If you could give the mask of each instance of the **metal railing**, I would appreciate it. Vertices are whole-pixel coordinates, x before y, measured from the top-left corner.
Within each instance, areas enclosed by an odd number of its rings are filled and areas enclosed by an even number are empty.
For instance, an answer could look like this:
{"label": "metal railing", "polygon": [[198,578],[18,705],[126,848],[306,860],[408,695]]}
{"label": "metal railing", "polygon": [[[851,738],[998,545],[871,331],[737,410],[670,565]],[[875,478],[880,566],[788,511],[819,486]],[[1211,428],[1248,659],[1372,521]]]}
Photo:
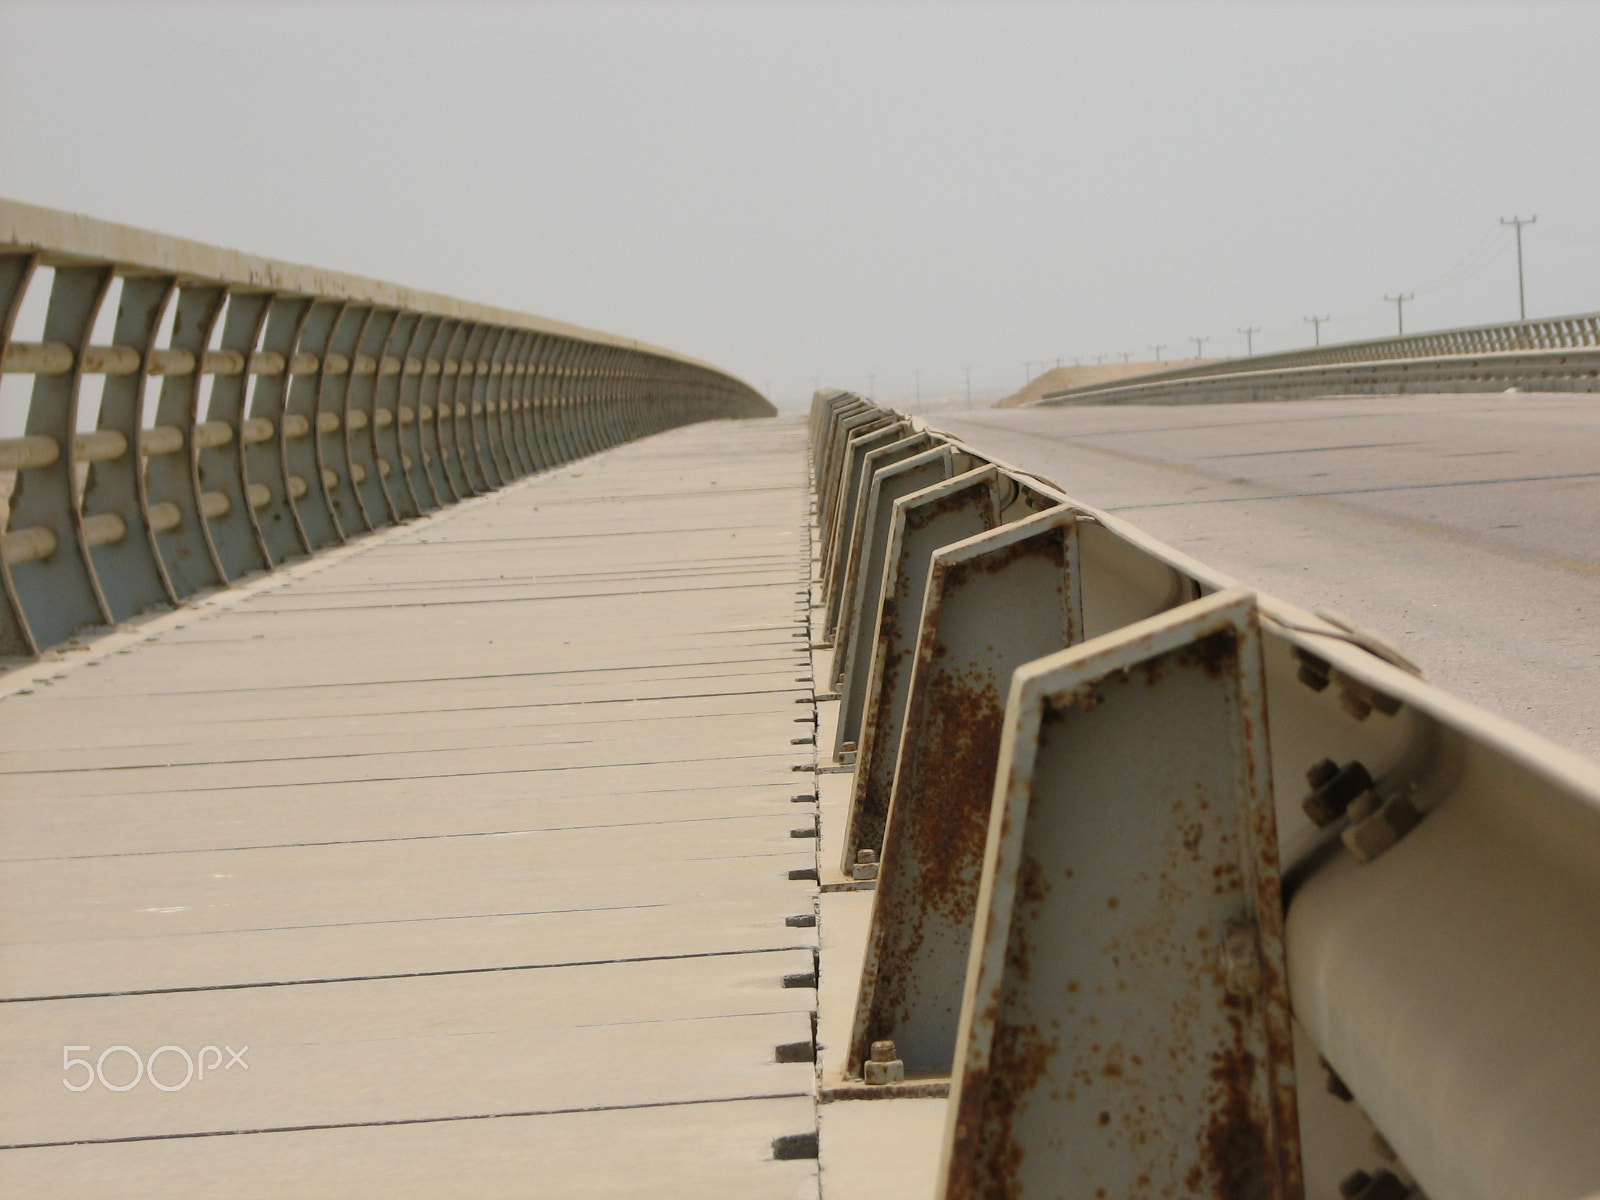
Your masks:
{"label": "metal railing", "polygon": [[[0,439],[0,470],[15,475],[6,530],[0,537],[0,657],[30,656],[80,634],[430,511],[624,441],[705,419],[773,415],[772,406],[750,387],[714,367],[660,348],[550,320],[248,255],[12,201],[0,201],[0,371],[33,377],[23,436]],[[23,343],[10,338],[18,315],[45,268],[52,272],[42,341]],[[95,429],[78,428],[83,379],[105,376]],[[117,283],[121,288],[111,345],[90,344],[100,311]],[[145,394],[151,377],[162,380],[153,407]]]}
{"label": "metal railing", "polygon": [[1332,612],[1312,613],[1248,588],[980,449],[843,392],[821,392],[813,405],[812,440],[824,580],[818,641],[830,645],[839,718],[828,771],[852,771],[838,888],[872,878],[876,889],[840,1095],[924,1095],[949,1080],[938,1196],[1081,1194],[1393,1200],[1419,1195],[1554,1200],[1600,1193],[1600,1041],[1594,1002],[1600,979],[1600,767],[1427,684],[1399,649]]}
{"label": "metal railing", "polygon": [[1370,394],[1427,391],[1500,391],[1510,388],[1550,391],[1600,391],[1600,314],[1584,314],[1550,319],[1464,328],[1342,344],[1285,353],[1226,360],[1126,379],[1045,393],[1035,404],[1048,406],[1081,403],[1170,403],[1308,398],[1328,394]]}

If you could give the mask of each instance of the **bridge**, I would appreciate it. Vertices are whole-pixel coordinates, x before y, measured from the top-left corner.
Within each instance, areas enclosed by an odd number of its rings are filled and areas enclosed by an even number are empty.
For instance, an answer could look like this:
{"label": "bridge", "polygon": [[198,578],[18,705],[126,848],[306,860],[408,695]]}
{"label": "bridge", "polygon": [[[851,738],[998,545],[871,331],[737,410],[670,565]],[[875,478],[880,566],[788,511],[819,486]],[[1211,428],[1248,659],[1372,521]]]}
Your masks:
{"label": "bridge", "polygon": [[[1600,770],[1592,757],[1593,644],[1480,695],[1470,652],[1441,687],[1381,633],[1385,602],[1314,612],[1258,547],[1218,568],[1191,525],[1150,531],[1175,472],[1225,504],[1315,503],[1237,476],[1197,482],[1193,409],[1048,408],[916,421],[845,392],[819,391],[806,423],[713,366],[611,335],[6,202],[0,206],[0,349],[6,387],[32,380],[23,430],[0,442],[0,467],[16,473],[4,538],[0,920],[0,1189],[6,1196],[863,1196],[1582,1197],[1599,1192]],[[1592,404],[1594,319],[1514,331],[1506,355],[1542,355],[1538,386]],[[1484,345],[1457,341],[1354,356],[1433,381],[1484,377]],[[1165,454],[1041,423],[1135,411]],[[1582,578],[1588,543],[1499,547],[1525,570]],[[1570,455],[1508,488],[1594,487],[1571,437]],[[1557,693],[1524,727],[1502,715],[1533,678]],[[1214,371],[1148,399],[1222,401]],[[1335,364],[1262,364],[1263,373],[1313,369],[1336,392]],[[1118,480],[1158,507],[1100,497]],[[38,336],[12,335],[43,296]],[[1477,509],[1443,533],[1460,550]]]}

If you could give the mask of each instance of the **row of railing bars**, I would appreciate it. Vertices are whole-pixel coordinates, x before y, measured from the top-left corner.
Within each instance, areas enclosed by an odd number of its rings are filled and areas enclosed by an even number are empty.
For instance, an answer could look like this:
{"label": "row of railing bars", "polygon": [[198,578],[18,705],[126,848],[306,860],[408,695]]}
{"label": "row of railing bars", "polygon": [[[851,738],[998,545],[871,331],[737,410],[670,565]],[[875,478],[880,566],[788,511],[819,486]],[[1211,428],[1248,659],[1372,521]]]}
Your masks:
{"label": "row of railing bars", "polygon": [[[653,347],[553,322],[267,260],[0,200],[0,368],[8,375],[33,377],[23,435],[0,439],[0,470],[15,473],[6,531],[0,535],[0,656],[30,656],[82,633],[185,598],[628,440],[697,420],[771,414],[771,406],[745,384],[703,363]],[[43,340],[17,343],[10,336],[33,281],[51,272]],[[95,429],[78,429],[80,393],[86,374],[106,377]],[[121,286],[112,345],[90,344],[102,306],[115,283]],[[146,419],[146,379],[162,379],[152,424]],[[209,411],[202,416],[202,376],[211,378]]]}
{"label": "row of railing bars", "polygon": [[1600,391],[1600,314],[1579,314],[1563,317],[1444,330],[1217,361],[1044,393],[1037,403],[1172,402],[1185,399],[1211,399],[1256,388],[1271,388],[1288,399],[1346,391],[1367,392],[1432,389],[1442,391],[1497,391],[1516,386],[1522,390]]}

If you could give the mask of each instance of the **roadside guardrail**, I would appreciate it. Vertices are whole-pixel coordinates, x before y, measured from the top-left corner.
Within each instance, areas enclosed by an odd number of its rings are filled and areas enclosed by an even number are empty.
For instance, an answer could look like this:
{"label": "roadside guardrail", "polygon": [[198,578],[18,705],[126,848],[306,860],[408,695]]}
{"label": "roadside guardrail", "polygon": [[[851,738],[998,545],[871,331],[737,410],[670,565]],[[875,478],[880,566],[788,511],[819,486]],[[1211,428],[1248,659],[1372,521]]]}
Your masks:
{"label": "roadside guardrail", "polygon": [[[751,387],[708,364],[625,338],[393,285],[275,261],[26,204],[0,199],[0,371],[33,378],[23,435],[0,439],[0,472],[15,472],[8,523],[0,541],[0,657],[28,657],[77,635],[473,496],[615,444],[707,418],[772,416],[772,406]],[[25,297],[50,274],[43,340],[19,343],[10,337]],[[95,428],[79,428],[81,383],[92,374],[106,377]],[[121,288],[111,345],[90,344],[98,318],[114,286]],[[162,380],[150,419],[146,381]]]}
{"label": "roadside guardrail", "polygon": [[827,617],[840,710],[832,763],[854,771],[841,870],[877,882],[846,1070],[870,1087],[875,1043],[892,1042],[907,1081],[950,1080],[939,1196],[1173,1195],[1378,1200],[1410,1197],[1568,1200],[1600,1193],[1600,1015],[1600,766],[1426,683],[1399,648],[1330,611],[1309,612],[1243,585],[1030,474],[850,393],[823,390],[814,397],[811,426]]}
{"label": "roadside guardrail", "polygon": [[1581,315],[1465,328],[1341,344],[1277,354],[1232,359],[1045,393],[1033,404],[1047,406],[1082,404],[1162,404],[1299,399],[1338,394],[1396,394],[1426,392],[1495,392],[1513,388],[1530,391],[1600,391],[1600,314]]}

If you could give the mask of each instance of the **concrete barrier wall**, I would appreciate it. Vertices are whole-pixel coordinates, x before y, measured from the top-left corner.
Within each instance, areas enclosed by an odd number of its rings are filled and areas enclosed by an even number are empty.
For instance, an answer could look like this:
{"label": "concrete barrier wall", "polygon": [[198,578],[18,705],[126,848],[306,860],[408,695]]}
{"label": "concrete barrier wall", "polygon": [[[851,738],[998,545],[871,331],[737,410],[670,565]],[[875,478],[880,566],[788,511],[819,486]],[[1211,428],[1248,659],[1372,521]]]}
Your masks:
{"label": "concrete barrier wall", "polygon": [[[1400,650],[1331,612],[1310,613],[1242,585],[971,445],[906,424],[906,455],[851,446],[901,418],[846,392],[818,392],[812,413],[813,465],[829,560],[879,574],[869,587],[836,572],[824,600],[854,585],[857,603],[834,627],[842,721],[833,762],[854,772],[843,869],[877,881],[847,1069],[867,1075],[875,1044],[892,1042],[908,1076],[950,1078],[941,1196],[1453,1197],[1570,1200],[1600,1191],[1600,1009],[1600,767],[1426,683]],[[920,459],[930,477],[895,486]]]}

